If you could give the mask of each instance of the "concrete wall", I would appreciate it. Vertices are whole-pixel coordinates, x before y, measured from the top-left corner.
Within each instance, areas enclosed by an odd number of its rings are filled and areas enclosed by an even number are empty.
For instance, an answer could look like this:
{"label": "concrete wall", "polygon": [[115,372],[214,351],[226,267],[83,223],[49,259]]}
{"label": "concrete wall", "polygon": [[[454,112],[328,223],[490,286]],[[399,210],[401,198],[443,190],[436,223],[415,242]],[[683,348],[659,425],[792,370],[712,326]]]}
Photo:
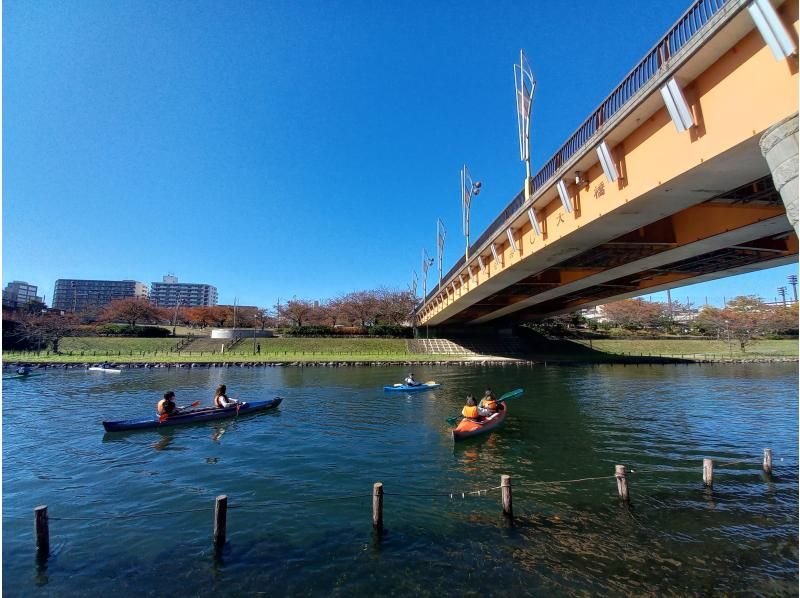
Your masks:
{"label": "concrete wall", "polygon": [[236,328],[215,328],[211,330],[210,338],[214,339],[218,339],[261,338],[273,337],[274,335],[271,330],[260,330]]}

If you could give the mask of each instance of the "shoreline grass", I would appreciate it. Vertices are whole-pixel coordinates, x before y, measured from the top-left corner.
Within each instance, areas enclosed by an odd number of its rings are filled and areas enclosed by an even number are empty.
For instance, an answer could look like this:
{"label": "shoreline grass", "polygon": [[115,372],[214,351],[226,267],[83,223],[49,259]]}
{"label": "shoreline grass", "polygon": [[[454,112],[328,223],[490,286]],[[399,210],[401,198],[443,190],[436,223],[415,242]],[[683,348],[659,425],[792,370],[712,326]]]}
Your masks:
{"label": "shoreline grass", "polygon": [[693,340],[630,340],[612,339],[572,341],[561,340],[538,344],[532,353],[511,358],[507,356],[481,356],[458,354],[427,354],[409,353],[405,339],[335,338],[281,338],[261,339],[261,352],[256,354],[249,343],[224,352],[215,351],[173,352],[178,339],[107,338],[103,337],[74,337],[62,340],[61,353],[41,352],[3,352],[3,363],[20,362],[48,364],[74,364],[107,361],[135,364],[152,363],[204,363],[377,362],[428,362],[503,361],[518,360],[540,362],[596,363],[658,361],[729,361],[798,360],[798,342],[791,340],[768,340],[754,342],[743,354],[738,346],[723,341],[701,339]]}

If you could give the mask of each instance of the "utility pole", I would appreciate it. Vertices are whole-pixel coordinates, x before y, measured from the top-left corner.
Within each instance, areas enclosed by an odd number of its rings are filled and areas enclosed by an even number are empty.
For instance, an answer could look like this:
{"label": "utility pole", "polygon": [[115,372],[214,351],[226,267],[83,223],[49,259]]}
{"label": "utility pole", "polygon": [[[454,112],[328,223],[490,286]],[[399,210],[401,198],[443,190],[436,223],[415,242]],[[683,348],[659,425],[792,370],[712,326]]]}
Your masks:
{"label": "utility pole", "polygon": [[783,307],[786,307],[786,292],[787,290],[785,286],[782,286],[778,288],[778,292],[781,297],[782,301]]}
{"label": "utility pole", "polygon": [[179,307],[181,302],[179,298],[176,301],[175,309],[173,317],[173,328],[172,333],[174,338],[176,335],[176,324]]}
{"label": "utility pole", "polygon": [[797,303],[798,301],[797,289],[798,279],[797,275],[789,275],[788,278],[788,282],[792,285],[794,298],[794,302]]}

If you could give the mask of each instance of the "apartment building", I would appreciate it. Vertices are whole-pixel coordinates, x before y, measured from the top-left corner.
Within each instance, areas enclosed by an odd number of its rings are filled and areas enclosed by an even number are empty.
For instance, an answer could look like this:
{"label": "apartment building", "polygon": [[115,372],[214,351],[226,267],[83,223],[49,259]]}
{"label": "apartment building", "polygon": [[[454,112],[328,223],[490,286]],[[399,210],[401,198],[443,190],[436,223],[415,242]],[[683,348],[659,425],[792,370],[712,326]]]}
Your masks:
{"label": "apartment building", "polygon": [[3,289],[2,296],[2,306],[6,308],[13,309],[23,308],[32,304],[43,304],[43,299],[37,295],[38,287],[23,281],[12,281]]}
{"label": "apartment building", "polygon": [[148,298],[148,288],[146,284],[138,281],[130,280],[115,281],[109,280],[94,280],[58,279],[55,283],[53,302],[52,308],[67,311],[83,311],[89,308],[102,307],[114,300],[125,298]]}
{"label": "apartment building", "polygon": [[178,278],[172,275],[162,277],[162,282],[151,282],[150,301],[159,307],[169,307],[179,305],[183,307],[212,306],[217,305],[218,295],[216,287],[208,284],[188,283],[178,283]]}

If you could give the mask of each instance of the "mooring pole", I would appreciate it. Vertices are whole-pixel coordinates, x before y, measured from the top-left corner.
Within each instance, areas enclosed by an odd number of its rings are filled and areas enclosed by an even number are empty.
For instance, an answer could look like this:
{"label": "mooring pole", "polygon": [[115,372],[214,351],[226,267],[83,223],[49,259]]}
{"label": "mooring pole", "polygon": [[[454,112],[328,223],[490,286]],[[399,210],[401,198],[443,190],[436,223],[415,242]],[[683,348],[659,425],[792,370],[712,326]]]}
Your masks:
{"label": "mooring pole", "polygon": [[215,505],[214,528],[214,545],[221,548],[224,544],[226,539],[227,513],[227,495],[221,495],[216,497]]}
{"label": "mooring pole", "polygon": [[713,473],[714,463],[712,459],[703,459],[703,482],[706,487],[711,488],[713,487]]}
{"label": "mooring pole", "polygon": [[772,471],[772,450],[769,448],[765,448],[764,450],[763,469],[766,474],[771,475]]}
{"label": "mooring pole", "polygon": [[41,557],[47,557],[49,554],[49,527],[47,509],[46,505],[36,506],[34,510],[35,523],[34,521],[37,554]]}
{"label": "mooring pole", "polygon": [[503,514],[509,517],[513,517],[512,495],[511,480],[510,475],[501,475],[500,483],[501,489],[501,498]]}
{"label": "mooring pole", "polygon": [[383,528],[383,486],[382,482],[375,482],[373,488],[373,527],[379,529]]}
{"label": "mooring pole", "polygon": [[629,502],[629,492],[626,465],[615,465],[615,475],[618,489],[618,493],[621,499],[625,502]]}

